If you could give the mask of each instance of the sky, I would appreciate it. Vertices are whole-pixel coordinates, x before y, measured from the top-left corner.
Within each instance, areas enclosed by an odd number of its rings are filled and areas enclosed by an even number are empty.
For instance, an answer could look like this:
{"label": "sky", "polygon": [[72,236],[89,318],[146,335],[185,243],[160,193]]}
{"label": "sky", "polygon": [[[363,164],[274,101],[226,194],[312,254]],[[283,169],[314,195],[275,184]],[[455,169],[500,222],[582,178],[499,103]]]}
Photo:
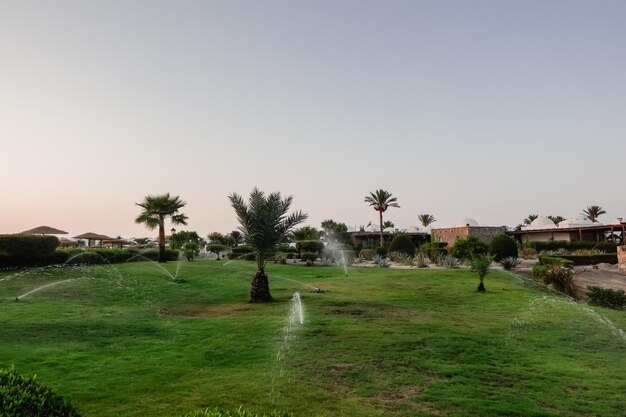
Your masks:
{"label": "sky", "polygon": [[626,108],[626,1],[403,1],[321,0],[311,1],[235,0],[213,1],[4,1],[0,2],[0,193],[0,233],[16,233],[42,224],[63,229],[71,236],[91,231],[112,236],[135,237],[156,235],[134,221],[144,196],[169,193],[186,201],[187,226],[174,226],[179,230],[196,230],[200,235],[235,230],[238,222],[227,198],[233,191],[246,197],[254,187],[293,196],[292,208],[309,214],[306,224],[317,227],[327,218],[355,227],[378,221],[377,213],[363,201],[370,191],[383,188],[396,197],[401,208],[389,208],[384,217],[401,229],[418,224],[417,214],[430,213],[437,219],[435,227],[451,227],[467,216],[484,225],[518,225],[528,214],[576,216],[588,205],[600,205],[608,212],[599,219],[607,223],[626,214],[624,187]]}

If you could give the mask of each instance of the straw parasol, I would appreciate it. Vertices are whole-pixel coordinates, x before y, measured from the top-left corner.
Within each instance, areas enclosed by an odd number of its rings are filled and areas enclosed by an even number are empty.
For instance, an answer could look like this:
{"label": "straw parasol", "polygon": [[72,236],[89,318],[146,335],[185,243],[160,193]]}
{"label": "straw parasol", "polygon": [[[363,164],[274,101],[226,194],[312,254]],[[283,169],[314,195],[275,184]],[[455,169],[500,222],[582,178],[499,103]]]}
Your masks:
{"label": "straw parasol", "polygon": [[84,239],[88,241],[88,247],[91,247],[91,241],[93,240],[97,240],[101,242],[104,240],[109,240],[114,239],[108,236],[91,232],[87,232],[73,237],[75,239]]}
{"label": "straw parasol", "polygon": [[51,227],[47,226],[41,226],[21,232],[21,234],[36,235],[49,235],[64,234],[68,234],[68,232]]}
{"label": "straw parasol", "polygon": [[130,245],[135,243],[128,240],[120,238],[116,238],[118,239],[108,239],[102,240],[101,244],[115,246],[119,245],[119,248],[121,248],[125,245]]}

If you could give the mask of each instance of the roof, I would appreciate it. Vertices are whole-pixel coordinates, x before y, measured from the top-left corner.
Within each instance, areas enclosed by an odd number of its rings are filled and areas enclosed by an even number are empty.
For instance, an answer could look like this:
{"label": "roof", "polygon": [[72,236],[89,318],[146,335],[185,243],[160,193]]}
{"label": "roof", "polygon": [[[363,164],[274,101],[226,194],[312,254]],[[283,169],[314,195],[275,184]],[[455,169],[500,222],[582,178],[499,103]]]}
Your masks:
{"label": "roof", "polygon": [[40,235],[45,234],[68,234],[68,232],[51,227],[47,226],[39,226],[22,232],[20,233],[23,234]]}

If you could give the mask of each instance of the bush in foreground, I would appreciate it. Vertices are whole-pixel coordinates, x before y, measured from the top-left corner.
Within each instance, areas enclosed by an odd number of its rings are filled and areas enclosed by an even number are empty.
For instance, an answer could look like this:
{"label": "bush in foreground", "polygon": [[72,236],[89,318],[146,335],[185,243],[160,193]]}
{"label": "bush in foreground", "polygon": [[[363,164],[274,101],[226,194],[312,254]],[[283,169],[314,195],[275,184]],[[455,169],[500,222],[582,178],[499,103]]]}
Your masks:
{"label": "bush in foreground", "polygon": [[622,290],[617,290],[595,286],[587,286],[588,291],[587,294],[590,298],[590,304],[608,308],[616,309],[620,310],[626,308],[626,293]]}
{"label": "bush in foreground", "polygon": [[49,388],[41,384],[36,380],[36,376],[25,376],[21,374],[13,368],[7,369],[0,369],[0,415],[4,417],[80,417],[79,413],[71,404],[68,400],[55,393]]}

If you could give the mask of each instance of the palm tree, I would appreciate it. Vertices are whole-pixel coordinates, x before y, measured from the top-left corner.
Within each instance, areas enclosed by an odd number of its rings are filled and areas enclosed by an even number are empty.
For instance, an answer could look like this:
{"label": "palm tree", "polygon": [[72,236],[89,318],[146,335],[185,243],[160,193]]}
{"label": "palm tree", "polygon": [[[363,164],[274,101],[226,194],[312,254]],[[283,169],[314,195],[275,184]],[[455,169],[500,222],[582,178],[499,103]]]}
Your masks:
{"label": "palm tree", "polygon": [[601,206],[593,205],[592,206],[588,206],[583,212],[582,214],[584,215],[590,220],[595,223],[596,222],[598,217],[603,214],[606,214],[606,212]]}
{"label": "palm tree", "polygon": [[551,216],[546,216],[551,220],[552,220],[555,225],[556,225],[566,219],[562,216],[558,215],[549,215]]}
{"label": "palm tree", "polygon": [[421,223],[423,227],[428,227],[428,226],[436,221],[435,217],[431,214],[420,214],[419,216],[418,214],[418,219]]}
{"label": "palm tree", "polygon": [[292,195],[282,199],[280,192],[274,192],[268,195],[256,188],[252,190],[247,204],[240,195],[233,193],[228,197],[235,211],[240,225],[239,229],[243,234],[245,242],[253,247],[257,264],[257,271],[251,283],[250,302],[264,302],[272,300],[269,289],[269,282],[265,270],[267,260],[273,255],[276,245],[285,239],[293,227],[307,219],[308,215],[298,211],[287,216],[287,212],[292,204]]}
{"label": "palm tree", "polygon": [[523,223],[526,225],[530,225],[533,221],[539,217],[537,214],[529,214],[528,217],[523,220]]}
{"label": "palm tree", "polygon": [[380,189],[375,191],[374,193],[370,192],[370,195],[365,197],[364,201],[374,208],[374,210],[379,212],[380,230],[380,247],[384,246],[383,227],[383,213],[390,207],[400,207],[397,203],[397,198],[392,196],[392,194],[385,190]]}
{"label": "palm tree", "polygon": [[158,239],[159,249],[159,262],[166,262],[165,249],[165,230],[164,226],[165,220],[168,216],[173,225],[187,225],[187,221],[188,217],[184,214],[178,212],[181,208],[185,206],[186,202],[182,201],[179,196],[171,197],[169,193],[161,195],[147,195],[142,203],[135,203],[144,210],[135,220],[136,223],[143,223],[151,230],[158,227],[159,231]]}

